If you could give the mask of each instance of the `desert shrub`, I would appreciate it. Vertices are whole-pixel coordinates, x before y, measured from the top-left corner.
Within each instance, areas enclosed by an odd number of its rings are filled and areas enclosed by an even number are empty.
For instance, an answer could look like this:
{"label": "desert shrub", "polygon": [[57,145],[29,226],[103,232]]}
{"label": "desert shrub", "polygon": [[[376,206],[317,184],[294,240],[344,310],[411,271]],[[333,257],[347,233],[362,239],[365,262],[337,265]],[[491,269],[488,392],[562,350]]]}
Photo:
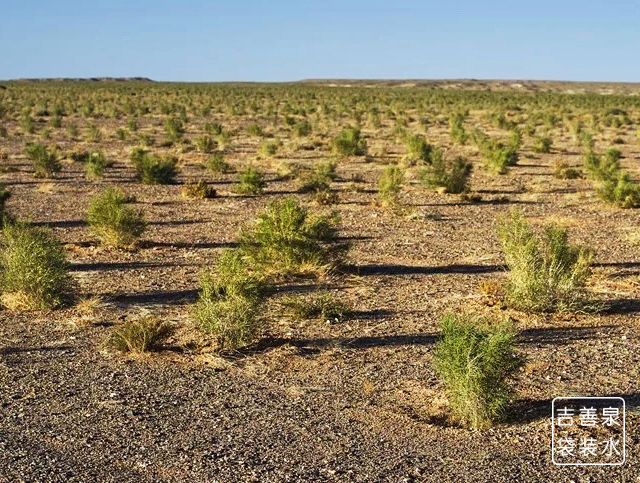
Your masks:
{"label": "desert shrub", "polygon": [[308,270],[316,272],[325,270],[331,266],[337,253],[335,242],[336,235],[337,215],[311,217],[306,209],[291,197],[269,202],[265,212],[260,215],[253,229],[242,233],[240,239],[240,249],[262,272],[283,275],[292,275]]}
{"label": "desert shrub", "polygon": [[359,128],[347,128],[341,132],[338,136],[333,139],[332,143],[332,147],[335,153],[342,156],[362,156],[367,154],[367,146],[366,141],[362,136]]}
{"label": "desert shrub", "polygon": [[59,241],[54,238],[48,230],[30,226],[24,223],[5,223],[2,233],[0,256],[0,279],[3,294],[1,300],[4,306],[13,310],[35,310],[57,308],[69,299],[74,286],[73,280],[68,273],[68,264],[65,253]]}
{"label": "desert shrub", "polygon": [[459,156],[449,162],[446,161],[440,149],[439,153],[433,156],[431,165],[421,169],[419,174],[421,183],[429,188],[442,189],[446,192],[458,194],[468,191],[468,184],[472,169],[472,164]]}
{"label": "desert shrub", "polygon": [[449,121],[450,131],[449,131],[452,142],[458,144],[466,144],[468,137],[463,125],[464,119],[466,116],[462,113],[457,113],[450,117]]}
{"label": "desert shrub", "polygon": [[298,137],[304,137],[310,135],[312,130],[311,124],[307,121],[306,120],[298,123],[294,124],[292,128],[293,130],[293,134]]}
{"label": "desert shrub", "polygon": [[163,341],[169,337],[174,331],[173,325],[156,317],[150,316],[145,316],[140,318],[126,321],[120,326],[113,328],[106,342],[106,347],[125,353],[130,353],[139,354],[150,351]]}
{"label": "desert shrub", "polygon": [[555,162],[554,169],[554,177],[558,179],[576,179],[582,177],[582,173],[581,171],[571,167],[565,162],[559,160]]}
{"label": "desert shrub", "polygon": [[402,187],[404,176],[404,172],[398,165],[390,165],[386,167],[379,180],[378,187],[378,196],[381,202],[387,206],[394,206],[398,204],[398,196]]}
{"label": "desert shrub", "polygon": [[8,217],[6,211],[5,207],[6,201],[11,197],[11,193],[4,184],[0,183],[0,223],[4,223]]}
{"label": "desert shrub", "polygon": [[510,381],[524,363],[524,359],[515,352],[515,330],[508,321],[493,325],[486,320],[469,316],[449,314],[443,317],[440,322],[442,334],[434,349],[434,358],[435,368],[445,385],[451,410],[460,422],[475,429],[483,428],[498,420],[503,415],[508,404],[515,394]]}
{"label": "desert shrub", "polygon": [[194,143],[197,149],[201,152],[205,153],[209,153],[213,151],[216,147],[216,141],[209,136],[203,135],[205,136],[199,136],[194,139]]}
{"label": "desert shrub", "polygon": [[407,152],[406,158],[410,165],[416,163],[426,164],[431,162],[430,158],[433,148],[422,135],[417,134],[415,135],[408,135],[405,141]]}
{"label": "desert shrub", "polygon": [[551,138],[547,135],[544,136],[541,136],[535,139],[533,144],[532,149],[535,153],[551,153],[552,142]]}
{"label": "desert shrub", "polygon": [[35,171],[34,173],[34,177],[39,178],[51,178],[62,169],[59,156],[56,149],[48,150],[47,147],[41,144],[29,144],[26,149],[26,155],[33,163]]}
{"label": "desert shrub", "polygon": [[593,150],[595,146],[595,142],[593,138],[592,134],[586,131],[581,131],[578,135],[579,144],[585,149],[589,151]]}
{"label": "desert shrub", "polygon": [[628,173],[620,171],[613,175],[602,180],[600,186],[597,187],[596,192],[600,198],[621,208],[636,208],[640,206],[640,186],[632,180]]}
{"label": "desert shrub", "polygon": [[174,117],[170,117],[165,120],[164,127],[167,135],[167,139],[172,143],[177,143],[181,142],[185,131],[182,120]]}
{"label": "desert shrub", "polygon": [[138,179],[145,184],[170,184],[174,183],[178,172],[177,163],[177,159],[173,157],[163,157],[149,153],[139,148],[135,148],[131,154],[131,160],[135,168]]}
{"label": "desert shrub", "polygon": [[339,322],[349,310],[348,305],[330,293],[322,291],[314,295],[313,297],[287,296],[282,297],[279,302],[285,315],[298,320],[305,319],[317,319],[326,322]]}
{"label": "desert shrub", "polygon": [[209,271],[203,272],[201,276],[201,288],[198,299],[193,310],[193,316],[200,329],[217,337],[220,348],[224,350],[235,350],[254,343],[261,333],[261,325],[256,317],[259,299],[259,285],[252,276],[242,255],[239,250],[225,250],[216,263],[216,275]]}
{"label": "desert shrub", "polygon": [[182,187],[181,191],[182,197],[206,199],[207,198],[212,198],[216,196],[216,190],[212,188],[203,180],[196,181],[190,181]]}
{"label": "desert shrub", "polygon": [[100,143],[102,139],[102,134],[99,128],[93,124],[89,124],[86,129],[86,140],[89,142],[96,143]]}
{"label": "desert shrub", "polygon": [[216,138],[216,140],[221,149],[227,149],[231,147],[232,145],[232,138],[233,136],[231,132],[227,131],[223,131],[223,132],[219,134]]}
{"label": "desert shrub", "polygon": [[122,128],[118,128],[115,132],[116,138],[121,141],[125,141],[127,137],[127,133],[128,134],[126,130]]}
{"label": "desert shrub", "polygon": [[265,134],[263,130],[260,125],[256,124],[251,124],[247,126],[245,130],[248,135],[258,137],[263,137]]}
{"label": "desert shrub", "polygon": [[498,232],[509,273],[505,289],[509,303],[517,309],[532,312],[562,312],[586,309],[588,305],[584,288],[590,272],[589,266],[593,256],[592,250],[582,246],[569,245],[566,228],[558,226],[546,226],[540,239],[535,235],[520,212],[513,210],[509,219],[501,219]]}
{"label": "desert shrub", "polygon": [[271,156],[275,155],[278,151],[282,144],[279,140],[272,140],[270,141],[266,141],[262,143],[259,148],[260,154],[267,156]]}
{"label": "desert shrub", "polygon": [[56,128],[60,128],[62,125],[62,116],[54,115],[51,119],[50,121],[51,127]]}
{"label": "desert shrub", "polygon": [[333,181],[337,178],[336,170],[337,164],[333,161],[326,161],[328,162],[317,163],[313,171],[302,179],[303,183],[298,191],[302,193],[317,192],[323,190],[328,190],[332,181]]}
{"label": "desert shrub", "polygon": [[236,188],[236,191],[241,194],[258,195],[262,193],[266,185],[263,173],[253,166],[250,165],[243,171],[239,175],[238,179],[239,183]]}
{"label": "desert shrub", "polygon": [[490,171],[500,174],[505,174],[508,172],[508,168],[516,164],[518,160],[517,148],[513,144],[507,145],[495,140],[487,138],[487,139],[480,143],[480,152],[483,158],[484,166]]}
{"label": "desert shrub", "polygon": [[222,124],[215,122],[208,122],[210,123],[205,123],[204,127],[205,133],[206,131],[209,135],[216,136],[221,135],[223,131],[223,127]]}
{"label": "desert shrub", "polygon": [[85,170],[87,178],[97,178],[102,177],[106,168],[112,165],[112,162],[109,161],[101,151],[95,151],[88,154],[85,164]]}
{"label": "desert shrub", "polygon": [[225,160],[223,152],[217,151],[208,157],[205,165],[207,169],[216,173],[227,173],[231,171],[231,167],[229,163]]}
{"label": "desert shrub", "polygon": [[108,187],[90,202],[87,220],[92,231],[103,245],[119,248],[132,247],[146,229],[146,223],[141,213],[128,206],[128,199],[120,189]]}
{"label": "desert shrub", "polygon": [[138,118],[132,117],[127,120],[127,129],[132,132],[137,132],[139,128]]}
{"label": "desert shrub", "polygon": [[20,126],[24,133],[29,134],[33,134],[35,131],[35,123],[33,119],[30,115],[26,115],[21,118],[20,122]]}

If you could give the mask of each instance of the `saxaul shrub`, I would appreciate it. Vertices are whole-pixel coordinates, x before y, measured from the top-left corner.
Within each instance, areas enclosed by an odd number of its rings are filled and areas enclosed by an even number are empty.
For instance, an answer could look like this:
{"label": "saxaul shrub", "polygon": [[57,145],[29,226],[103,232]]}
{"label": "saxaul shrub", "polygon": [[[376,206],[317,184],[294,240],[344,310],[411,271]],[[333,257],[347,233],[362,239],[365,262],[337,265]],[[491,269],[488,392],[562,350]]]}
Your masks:
{"label": "saxaul shrub", "polygon": [[405,141],[407,152],[406,159],[405,157],[406,164],[410,166],[417,163],[422,164],[427,164],[431,162],[431,155],[433,148],[422,135],[417,134],[415,135],[408,135]]}
{"label": "saxaul shrub", "polygon": [[164,126],[168,141],[171,143],[178,143],[182,141],[185,131],[182,120],[174,117],[170,117],[165,120]]}
{"label": "saxaul shrub", "polygon": [[258,195],[262,193],[266,185],[266,181],[264,179],[264,174],[255,167],[250,165],[243,171],[239,175],[238,180],[239,182],[235,191],[241,194]]}
{"label": "saxaul shrub", "polygon": [[421,183],[427,188],[443,190],[448,193],[460,194],[468,191],[469,180],[472,170],[472,164],[463,157],[459,156],[449,161],[445,159],[442,150],[437,150],[432,157],[432,161],[431,165],[421,169],[419,175]]}
{"label": "saxaul shrub", "polygon": [[52,236],[49,230],[30,226],[22,221],[13,223],[5,223],[0,242],[0,277],[2,293],[1,302],[7,309],[19,311],[52,309],[61,306],[71,298],[75,285],[68,271],[68,264],[64,250],[59,241]]}
{"label": "saxaul shrub", "polygon": [[201,199],[212,198],[216,196],[216,190],[209,186],[204,180],[200,179],[200,180],[187,182],[181,189],[181,196],[189,198],[197,198]]}
{"label": "saxaul shrub", "polygon": [[434,349],[434,360],[436,371],[444,383],[453,415],[463,424],[475,429],[482,429],[499,420],[504,414],[508,404],[515,396],[512,380],[524,363],[524,358],[515,352],[515,329],[509,321],[493,324],[486,319],[470,316],[449,314],[440,319],[441,336]]}
{"label": "saxaul shrub", "polygon": [[332,147],[335,153],[342,156],[363,156],[367,154],[367,145],[366,141],[362,136],[360,129],[351,127],[343,130],[339,135],[332,140]]}
{"label": "saxaul shrub", "polygon": [[209,136],[205,135],[203,136],[199,136],[194,139],[194,143],[199,152],[206,153],[210,153],[215,149],[217,144],[215,140]]}
{"label": "saxaul shrub", "polygon": [[398,197],[401,190],[404,179],[404,171],[398,165],[388,165],[383,172],[378,183],[378,196],[382,204],[386,206],[396,206],[400,203]]}
{"label": "saxaul shrub", "polygon": [[54,149],[49,150],[47,147],[41,144],[29,144],[26,149],[26,156],[32,161],[34,168],[34,177],[39,178],[53,178],[62,168],[62,166],[58,152]]}
{"label": "saxaul shrub", "polygon": [[225,159],[224,153],[221,151],[217,151],[207,158],[205,165],[207,169],[211,171],[217,173],[221,173],[223,174],[233,171],[230,165]]}
{"label": "saxaul shrub", "polygon": [[145,184],[170,184],[175,183],[176,177],[178,173],[177,162],[177,158],[168,156],[164,157],[149,153],[142,149],[137,148],[132,151],[130,158],[135,169],[138,179]]}
{"label": "saxaul shrub", "polygon": [[113,163],[107,159],[103,152],[99,151],[95,151],[88,153],[85,163],[85,171],[87,178],[94,179],[102,177],[106,168],[112,166]]}
{"label": "saxaul shrub", "polygon": [[449,131],[452,142],[456,144],[466,144],[468,137],[463,125],[466,115],[463,113],[457,113],[450,117],[449,124],[450,129]]}
{"label": "saxaul shrub", "polygon": [[116,188],[108,187],[91,201],[89,206],[87,220],[92,232],[100,241],[102,245],[118,248],[130,248],[134,246],[146,228],[146,223],[141,212],[134,209],[129,205],[129,200],[123,192]]}
{"label": "saxaul shrub", "polygon": [[545,136],[541,136],[535,139],[532,148],[533,152],[538,153],[550,153],[553,144],[550,136],[546,135]]}
{"label": "saxaul shrub", "polygon": [[301,137],[305,137],[310,135],[312,131],[311,125],[308,121],[304,120],[293,125],[292,128],[294,136]]}
{"label": "saxaul shrub", "polygon": [[223,128],[222,124],[215,122],[209,122],[204,124],[204,129],[209,135],[213,136],[217,136],[223,133]]}
{"label": "saxaul shrub", "polygon": [[589,174],[596,182],[596,193],[600,198],[621,208],[636,208],[640,206],[640,186],[632,180],[629,174],[622,170],[620,163],[621,153],[618,149],[608,149],[603,157],[598,155],[592,151],[588,152],[585,157],[585,168]]}
{"label": "saxaul shrub", "polygon": [[240,251],[264,274],[279,276],[294,275],[302,273],[324,273],[332,267],[339,252],[336,237],[338,219],[335,213],[330,216],[310,216],[308,210],[300,205],[295,198],[289,197],[269,203],[265,212],[260,215],[253,228],[242,233],[240,239]]}
{"label": "saxaul shrub", "polygon": [[507,302],[519,310],[538,313],[551,312],[568,312],[588,309],[596,306],[588,300],[584,288],[590,273],[590,264],[593,257],[593,251],[587,247],[568,244],[568,233],[564,227],[550,225],[545,227],[541,236],[537,237],[519,211],[513,210],[509,218],[502,218],[498,231],[506,264],[509,270],[508,279],[504,287],[507,295]]}

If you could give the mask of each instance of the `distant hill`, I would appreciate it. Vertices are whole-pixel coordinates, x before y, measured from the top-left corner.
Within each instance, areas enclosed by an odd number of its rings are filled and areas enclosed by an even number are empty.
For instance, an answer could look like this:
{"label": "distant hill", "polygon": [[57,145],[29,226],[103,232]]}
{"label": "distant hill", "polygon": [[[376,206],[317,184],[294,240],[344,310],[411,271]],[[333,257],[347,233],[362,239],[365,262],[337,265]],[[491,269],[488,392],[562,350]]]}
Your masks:
{"label": "distant hill", "polygon": [[13,82],[155,82],[151,79],[143,77],[93,77],[91,78],[28,78],[14,79]]}

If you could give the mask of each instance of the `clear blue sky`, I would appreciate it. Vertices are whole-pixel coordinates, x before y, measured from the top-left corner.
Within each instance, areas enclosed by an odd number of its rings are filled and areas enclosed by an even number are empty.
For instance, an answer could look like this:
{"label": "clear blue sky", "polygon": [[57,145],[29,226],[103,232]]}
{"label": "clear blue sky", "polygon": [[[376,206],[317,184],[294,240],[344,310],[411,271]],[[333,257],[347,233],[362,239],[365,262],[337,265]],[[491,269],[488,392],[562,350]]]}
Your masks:
{"label": "clear blue sky", "polygon": [[543,0],[479,1],[312,1],[185,1],[0,0],[0,79],[36,77],[146,76],[158,80],[185,81],[282,81],[312,78],[435,78],[534,79],[613,81],[640,81],[640,1]]}

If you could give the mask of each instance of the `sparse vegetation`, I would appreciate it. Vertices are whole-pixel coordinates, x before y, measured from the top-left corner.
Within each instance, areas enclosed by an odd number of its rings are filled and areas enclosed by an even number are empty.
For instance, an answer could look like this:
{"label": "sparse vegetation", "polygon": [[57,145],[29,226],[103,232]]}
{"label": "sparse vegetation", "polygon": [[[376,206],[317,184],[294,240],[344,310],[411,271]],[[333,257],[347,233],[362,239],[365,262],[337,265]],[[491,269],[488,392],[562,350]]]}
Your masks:
{"label": "sparse vegetation", "polygon": [[53,178],[62,168],[58,152],[54,149],[50,150],[45,146],[41,144],[29,144],[26,149],[26,156],[33,162],[34,170],[34,177],[39,178]]}
{"label": "sparse vegetation", "polygon": [[108,187],[91,201],[88,211],[87,220],[93,232],[103,245],[118,248],[128,248],[134,245],[145,230],[146,226],[142,213],[129,206],[127,197],[122,191],[116,188]]}
{"label": "sparse vegetation", "polygon": [[335,153],[342,156],[362,156],[367,154],[367,145],[366,141],[362,136],[360,128],[347,128],[341,132],[338,136],[333,139],[332,146]]}
{"label": "sparse vegetation", "polygon": [[404,171],[399,167],[395,165],[388,165],[382,175],[378,184],[378,196],[383,205],[390,206],[396,206],[400,203],[398,198],[404,179]]}
{"label": "sparse vegetation", "polygon": [[141,149],[135,149],[131,154],[131,160],[135,168],[138,179],[145,184],[174,184],[178,171],[177,166],[178,160],[173,157],[164,157],[146,152]]}
{"label": "sparse vegetation", "polygon": [[141,354],[157,348],[158,345],[172,335],[174,328],[171,324],[156,317],[150,316],[146,316],[135,319],[126,320],[122,325],[113,328],[110,334],[106,341],[106,346],[111,349],[125,353]]}
{"label": "sparse vegetation", "polygon": [[237,192],[241,194],[258,195],[262,193],[266,185],[263,173],[253,166],[251,165],[239,174],[239,183],[236,189]]}

